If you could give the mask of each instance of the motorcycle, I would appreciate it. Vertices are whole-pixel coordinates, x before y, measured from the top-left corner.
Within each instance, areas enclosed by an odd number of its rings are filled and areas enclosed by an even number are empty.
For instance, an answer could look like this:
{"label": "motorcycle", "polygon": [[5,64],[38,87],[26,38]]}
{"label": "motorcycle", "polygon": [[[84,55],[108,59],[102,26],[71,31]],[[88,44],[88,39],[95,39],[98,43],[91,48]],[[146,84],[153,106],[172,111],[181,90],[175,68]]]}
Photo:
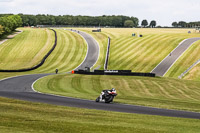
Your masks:
{"label": "motorcycle", "polygon": [[115,89],[113,88],[110,90],[103,90],[100,95],[101,96],[97,97],[96,102],[103,102],[108,103],[113,102],[114,97],[117,96],[117,93]]}

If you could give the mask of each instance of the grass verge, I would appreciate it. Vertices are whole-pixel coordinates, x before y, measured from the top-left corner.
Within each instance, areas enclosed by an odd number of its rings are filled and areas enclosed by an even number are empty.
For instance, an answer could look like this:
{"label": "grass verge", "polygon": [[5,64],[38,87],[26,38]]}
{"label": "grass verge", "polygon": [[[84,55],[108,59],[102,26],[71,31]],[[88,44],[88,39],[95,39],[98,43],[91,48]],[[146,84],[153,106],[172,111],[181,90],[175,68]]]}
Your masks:
{"label": "grass verge", "polygon": [[32,133],[41,133],[46,132],[50,133],[71,132],[84,132],[91,133],[112,132],[119,133],[124,132],[128,133],[137,132],[145,133],[164,132],[168,132],[172,133],[174,132],[178,133],[191,132],[199,132],[200,128],[200,120],[191,119],[177,118],[157,116],[122,113],[105,111],[101,111],[85,109],[67,107],[57,106],[45,104],[35,103],[23,101],[9,99],[0,97],[0,115],[1,119],[0,124],[0,132],[3,133],[15,132],[16,133],[23,133],[27,132]]}
{"label": "grass verge", "polygon": [[86,75],[75,75],[68,74],[64,75],[53,75],[45,77],[39,80],[34,86],[36,90],[44,93],[48,93],[66,96],[87,99],[95,100],[100,93],[103,89],[110,89],[113,87],[117,89],[118,95],[114,101],[116,102],[130,104],[149,106],[163,108],[171,109],[188,110],[193,111],[200,112],[200,90],[199,85],[200,87],[200,82],[184,80],[175,79],[171,78],[154,78],[140,77],[112,76],[94,75],[96,76]]}

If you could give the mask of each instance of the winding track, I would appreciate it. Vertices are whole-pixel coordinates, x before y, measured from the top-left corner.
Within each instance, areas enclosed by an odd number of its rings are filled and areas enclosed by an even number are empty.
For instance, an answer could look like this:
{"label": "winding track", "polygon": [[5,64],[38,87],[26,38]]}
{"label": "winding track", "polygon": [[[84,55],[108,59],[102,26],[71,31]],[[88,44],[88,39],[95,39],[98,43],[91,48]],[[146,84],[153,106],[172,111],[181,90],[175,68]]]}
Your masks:
{"label": "winding track", "polygon": [[[43,94],[35,92],[32,88],[32,84],[38,79],[45,76],[49,75],[51,74],[36,74],[34,75],[27,75],[9,78],[8,79],[0,80],[0,96],[5,97],[23,100],[35,102],[38,102],[52,104],[58,105],[75,107],[93,109],[104,110],[121,112],[134,113],[142,114],[157,115],[174,117],[191,118],[196,119],[200,119],[200,113],[172,110],[162,109],[147,107],[130,105],[120,104],[115,104],[117,103],[111,104],[97,103],[93,101],[87,100],[76,99],[72,98],[57,96],[47,94]],[[91,45],[95,45],[97,44],[89,43],[89,41],[92,37],[88,35],[85,32],[85,36],[87,36],[86,40],[89,48]],[[96,62],[95,58],[93,61],[91,61],[89,65],[93,66]],[[87,56],[82,65],[84,68],[84,63],[88,63],[87,61]],[[92,52],[96,53],[98,50],[97,46]],[[91,54],[89,50],[87,55],[88,57]]]}
{"label": "winding track", "polygon": [[189,38],[191,39],[187,39],[180,43],[177,48],[174,49],[165,59],[152,70],[152,73],[155,73],[157,77],[158,76],[164,76],[171,67],[178,59],[193,43],[199,40],[200,40],[200,38]]}

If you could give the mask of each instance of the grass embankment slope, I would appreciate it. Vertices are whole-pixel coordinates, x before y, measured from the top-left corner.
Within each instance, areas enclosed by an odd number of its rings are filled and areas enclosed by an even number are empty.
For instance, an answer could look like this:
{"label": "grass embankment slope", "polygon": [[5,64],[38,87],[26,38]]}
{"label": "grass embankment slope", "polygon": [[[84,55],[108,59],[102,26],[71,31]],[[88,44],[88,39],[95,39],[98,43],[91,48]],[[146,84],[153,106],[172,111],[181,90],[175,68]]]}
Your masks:
{"label": "grass embankment slope", "polygon": [[[7,40],[7,41],[0,45],[0,61],[1,59],[0,65],[0,69],[3,70],[14,70],[18,69],[29,68],[34,66],[38,64],[49,50],[50,50],[53,45],[54,41],[54,34],[51,30],[45,29],[22,28],[20,28],[16,30],[23,30],[23,32],[10,39]],[[17,73],[0,73],[0,79],[6,78],[8,77],[26,74],[28,74],[27,72],[19,73],[15,72]]]}
{"label": "grass embankment slope", "polygon": [[69,75],[54,75],[43,78],[38,81],[34,86],[35,89],[41,92],[45,93],[49,93],[66,96],[87,99],[95,100],[103,89],[109,89],[113,87],[117,89],[118,95],[115,100],[115,102],[130,104],[142,105],[163,108],[185,110],[189,110],[193,111],[200,112],[200,90],[199,85],[200,87],[200,82],[189,81],[170,78],[157,78],[139,77],[135,77],[129,76],[131,77],[119,76],[103,76],[97,75],[99,76],[81,75],[73,75],[67,74]]}
{"label": "grass embankment slope", "polygon": [[[0,64],[0,69],[18,69],[30,67],[36,65],[52,47],[55,39],[54,34],[51,30],[43,29],[19,28],[25,31],[12,39],[0,45],[0,58],[2,61]],[[58,38],[56,47],[52,53],[41,67],[35,70],[29,72],[17,73],[0,73],[0,79],[11,76],[27,74],[44,73],[54,73],[55,69],[59,69],[59,72],[65,72],[70,71],[77,67],[84,60],[87,51],[87,47],[86,43],[83,38],[79,35],[75,33],[68,31],[60,30],[56,29]]]}
{"label": "grass embankment slope", "polygon": [[[128,29],[122,29],[118,28],[114,29],[104,28],[101,33],[91,33],[92,35],[97,36],[97,34],[102,34],[103,37],[107,39],[108,35],[111,39],[111,44],[110,53],[109,64],[108,68],[111,69],[126,69],[139,72],[148,72],[152,71],[154,67],[158,64],[183,40],[187,38],[198,37],[199,37],[199,34],[192,31],[192,34],[188,34],[187,31],[192,29],[132,29],[134,28]],[[132,37],[132,33],[141,34],[144,36],[140,38],[138,37]],[[88,30],[91,31],[91,29]]]}
{"label": "grass embankment slope", "polygon": [[123,113],[103,111],[92,110],[75,108],[58,106],[21,101],[4,98],[0,98],[0,115],[1,119],[0,124],[0,132],[3,133],[16,132],[14,133],[33,132],[41,133],[46,132],[54,133],[67,132],[93,132],[91,133],[110,132],[120,133],[123,132],[129,133],[136,132],[146,133],[163,132],[168,132],[172,133],[174,132],[178,133],[191,132],[199,132],[200,128],[200,120],[190,119],[178,118],[155,116],[147,115],[143,115]]}
{"label": "grass embankment slope", "polygon": [[53,44],[54,40],[54,34],[52,31],[45,29],[37,29],[27,28],[23,28],[23,33],[20,34],[16,36],[12,39],[10,39],[4,43],[0,45],[0,61],[1,59],[0,65],[0,69],[7,70],[14,70],[18,69],[29,68],[34,66],[39,63],[47,52],[49,51]]}
{"label": "grass embankment slope", "polygon": [[47,59],[43,66],[42,66],[36,70],[35,71],[35,72],[46,73],[48,72],[49,73],[55,72],[55,69],[58,69],[60,73],[61,72],[67,72],[72,70],[79,66],[83,61],[85,58],[87,51],[87,46],[85,41],[81,36],[76,33],[70,31],[58,29],[56,29],[58,38],[57,42],[58,42],[57,46],[50,56]]}
{"label": "grass embankment slope", "polygon": [[[178,76],[179,76],[193,64],[198,60],[200,59],[200,41],[195,42],[193,45],[192,44],[189,48],[177,61],[169,70],[166,74],[165,76],[168,77],[173,77],[178,78]],[[191,70],[187,75],[189,75],[183,79],[191,79],[195,80],[199,78],[197,77],[200,77],[200,75],[197,70],[200,70],[196,68],[194,68],[192,72]],[[199,35],[200,37],[200,34]]]}
{"label": "grass embankment slope", "polygon": [[199,72],[200,68],[200,64],[198,64],[193,68],[183,77],[184,79],[195,80],[200,81],[200,70]]}

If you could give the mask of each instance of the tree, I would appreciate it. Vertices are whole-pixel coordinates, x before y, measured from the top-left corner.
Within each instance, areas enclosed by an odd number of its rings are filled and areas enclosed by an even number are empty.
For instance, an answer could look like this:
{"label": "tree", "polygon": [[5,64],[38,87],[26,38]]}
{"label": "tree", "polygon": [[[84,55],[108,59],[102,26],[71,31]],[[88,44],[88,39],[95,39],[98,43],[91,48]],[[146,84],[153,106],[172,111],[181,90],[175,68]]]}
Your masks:
{"label": "tree", "polygon": [[148,25],[148,21],[147,20],[143,20],[141,24],[144,28],[145,27]]}
{"label": "tree", "polygon": [[3,33],[3,26],[0,25],[0,38]]}
{"label": "tree", "polygon": [[133,27],[134,25],[133,21],[131,20],[126,20],[124,23],[124,27]]}
{"label": "tree", "polygon": [[153,28],[155,28],[156,24],[156,22],[157,21],[153,20],[151,21],[149,26]]}
{"label": "tree", "polygon": [[174,27],[178,27],[178,23],[177,22],[173,22],[172,25]]}
{"label": "tree", "polygon": [[187,23],[183,21],[181,21],[178,23],[178,27],[179,26],[183,28],[187,26],[186,25]]}
{"label": "tree", "polygon": [[16,28],[21,26],[22,24],[22,20],[20,16],[18,15],[8,15],[7,17],[7,15],[3,17],[0,17],[0,21],[1,29],[3,26],[3,30],[1,32],[1,36],[3,32],[3,34],[5,34],[10,33],[10,32],[15,30]]}
{"label": "tree", "polygon": [[132,22],[133,20],[134,26],[132,27],[138,27],[139,19],[135,17],[131,17]]}

